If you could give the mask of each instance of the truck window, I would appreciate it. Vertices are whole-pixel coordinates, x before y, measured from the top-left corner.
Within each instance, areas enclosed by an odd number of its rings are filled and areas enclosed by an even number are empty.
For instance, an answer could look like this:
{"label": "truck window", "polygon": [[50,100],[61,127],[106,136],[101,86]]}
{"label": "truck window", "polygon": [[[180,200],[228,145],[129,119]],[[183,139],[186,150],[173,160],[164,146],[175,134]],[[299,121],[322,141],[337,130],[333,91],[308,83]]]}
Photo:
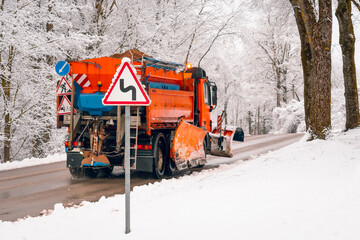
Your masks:
{"label": "truck window", "polygon": [[204,83],[204,99],[205,97],[204,102],[205,104],[210,106],[210,98],[209,89],[209,85],[206,83]]}

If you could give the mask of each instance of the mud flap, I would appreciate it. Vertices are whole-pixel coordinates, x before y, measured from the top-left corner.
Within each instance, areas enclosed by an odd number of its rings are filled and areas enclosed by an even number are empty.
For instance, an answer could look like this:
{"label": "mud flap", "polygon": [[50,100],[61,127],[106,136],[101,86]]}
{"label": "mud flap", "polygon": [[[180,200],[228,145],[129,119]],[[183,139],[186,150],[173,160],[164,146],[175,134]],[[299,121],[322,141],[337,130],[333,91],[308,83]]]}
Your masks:
{"label": "mud flap", "polygon": [[205,130],[183,121],[180,121],[176,129],[170,153],[170,156],[174,161],[178,170],[194,167],[205,164],[206,160],[204,146],[204,139],[207,133]]}
{"label": "mud flap", "polygon": [[108,159],[105,155],[95,155],[93,152],[89,151],[85,151],[83,155],[84,157],[84,158],[81,163],[81,166],[84,167],[98,167],[109,166],[110,164],[109,160]]}
{"label": "mud flap", "polygon": [[232,151],[232,142],[235,131],[229,130],[225,130],[224,134],[210,133],[211,141],[211,149],[210,154],[218,156],[232,157],[233,156]]}

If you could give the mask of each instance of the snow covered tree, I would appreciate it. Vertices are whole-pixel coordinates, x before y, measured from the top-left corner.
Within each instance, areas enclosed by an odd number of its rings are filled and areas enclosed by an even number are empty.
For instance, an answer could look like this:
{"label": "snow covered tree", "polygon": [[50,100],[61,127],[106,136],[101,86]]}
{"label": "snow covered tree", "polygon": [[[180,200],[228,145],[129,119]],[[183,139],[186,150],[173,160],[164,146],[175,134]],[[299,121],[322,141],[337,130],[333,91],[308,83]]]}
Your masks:
{"label": "snow covered tree", "polygon": [[39,146],[39,142],[34,140],[35,138],[45,143],[49,141],[49,128],[55,123],[50,113],[55,108],[47,106],[49,100],[54,101],[53,94],[48,94],[53,91],[54,83],[50,77],[53,67],[49,67],[50,60],[49,51],[55,41],[54,36],[50,31],[48,7],[47,1],[19,1],[16,2],[8,1],[2,1],[1,10],[0,23],[2,27],[0,55],[1,83],[0,94],[4,104],[0,105],[2,116],[0,126],[2,130],[1,138],[3,139],[2,154],[4,162],[15,159],[17,155],[22,155],[32,151]]}
{"label": "snow covered tree", "polygon": [[55,93],[57,78],[54,71],[54,65],[56,61],[73,56],[80,55],[82,50],[78,50],[79,46],[86,46],[87,37],[69,30],[72,23],[70,18],[77,11],[73,5],[53,0],[38,0],[34,1],[21,0],[17,1],[1,1],[0,18],[1,33],[0,38],[0,74],[1,78],[0,93],[1,100],[0,105],[1,116],[0,121],[0,140],[4,143],[0,147],[3,162],[35,156],[39,157],[55,148],[50,141],[55,138],[56,131],[55,126],[56,112]]}
{"label": "snow covered tree", "polygon": [[351,16],[351,0],[338,0],[338,6],[336,10],[336,16],[339,23],[340,37],[339,39],[342,51],[343,65],[343,71],[345,91],[346,120],[346,129],[354,128],[360,125],[359,104],[357,87],[356,70],[354,57],[355,53],[355,36]]}
{"label": "snow covered tree", "polygon": [[332,0],[320,0],[316,1],[308,0],[289,0],[293,7],[300,37],[301,43],[301,56],[303,68],[304,84],[305,115],[306,129],[311,132],[311,139],[317,138],[324,139],[328,131],[331,127],[331,47],[332,25]]}
{"label": "snow covered tree", "polygon": [[261,11],[263,12],[263,16],[258,20],[262,22],[262,28],[258,30],[257,34],[254,37],[257,43],[265,53],[266,57],[263,61],[265,62],[267,66],[271,65],[273,80],[274,78],[276,93],[276,107],[280,107],[280,103],[288,103],[288,98],[287,94],[289,91],[288,81],[292,80],[294,75],[296,75],[298,65],[295,61],[298,43],[295,38],[294,26],[294,22],[290,14],[292,9],[285,5],[280,1],[265,1],[262,5]]}

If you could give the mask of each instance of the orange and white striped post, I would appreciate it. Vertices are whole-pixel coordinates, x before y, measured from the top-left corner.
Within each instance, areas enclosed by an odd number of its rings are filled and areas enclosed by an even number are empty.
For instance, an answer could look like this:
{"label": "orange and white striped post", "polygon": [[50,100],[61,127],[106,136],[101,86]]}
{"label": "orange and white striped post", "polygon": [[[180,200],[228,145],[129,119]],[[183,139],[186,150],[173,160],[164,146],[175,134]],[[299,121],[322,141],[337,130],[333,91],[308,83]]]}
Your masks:
{"label": "orange and white striped post", "polygon": [[218,115],[217,122],[217,132],[220,133],[221,133],[221,128],[223,120],[224,110],[221,115]]}

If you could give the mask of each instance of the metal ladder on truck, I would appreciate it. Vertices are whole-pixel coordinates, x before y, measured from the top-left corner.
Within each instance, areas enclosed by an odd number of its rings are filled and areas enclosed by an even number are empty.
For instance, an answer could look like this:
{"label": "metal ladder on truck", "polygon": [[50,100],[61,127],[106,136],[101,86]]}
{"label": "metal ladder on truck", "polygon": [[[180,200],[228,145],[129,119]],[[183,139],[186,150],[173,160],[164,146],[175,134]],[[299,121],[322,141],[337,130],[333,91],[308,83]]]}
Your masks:
{"label": "metal ladder on truck", "polygon": [[[139,116],[139,107],[136,107],[136,115],[131,115],[132,117],[136,116],[136,121],[130,121],[130,167],[131,165],[130,169],[136,169],[136,165],[138,149],[138,136]],[[142,72],[145,70],[143,66],[144,65],[133,65],[136,70],[136,76],[139,81],[141,81]],[[131,129],[135,129],[135,136],[132,136],[131,133]],[[132,58],[132,63],[133,61],[133,56]],[[137,72],[140,71],[140,74]],[[130,119],[132,119],[131,116]],[[130,52],[132,55],[131,51]]]}
{"label": "metal ladder on truck", "polygon": [[[136,107],[136,115],[130,115],[132,116],[136,116],[136,120],[134,121],[131,120],[134,118],[129,118],[131,119],[130,124],[130,167],[131,165],[130,169],[136,169],[136,165],[138,146],[138,134],[139,116],[139,107]],[[132,136],[131,133],[131,129],[134,129],[135,131],[135,136]]]}

